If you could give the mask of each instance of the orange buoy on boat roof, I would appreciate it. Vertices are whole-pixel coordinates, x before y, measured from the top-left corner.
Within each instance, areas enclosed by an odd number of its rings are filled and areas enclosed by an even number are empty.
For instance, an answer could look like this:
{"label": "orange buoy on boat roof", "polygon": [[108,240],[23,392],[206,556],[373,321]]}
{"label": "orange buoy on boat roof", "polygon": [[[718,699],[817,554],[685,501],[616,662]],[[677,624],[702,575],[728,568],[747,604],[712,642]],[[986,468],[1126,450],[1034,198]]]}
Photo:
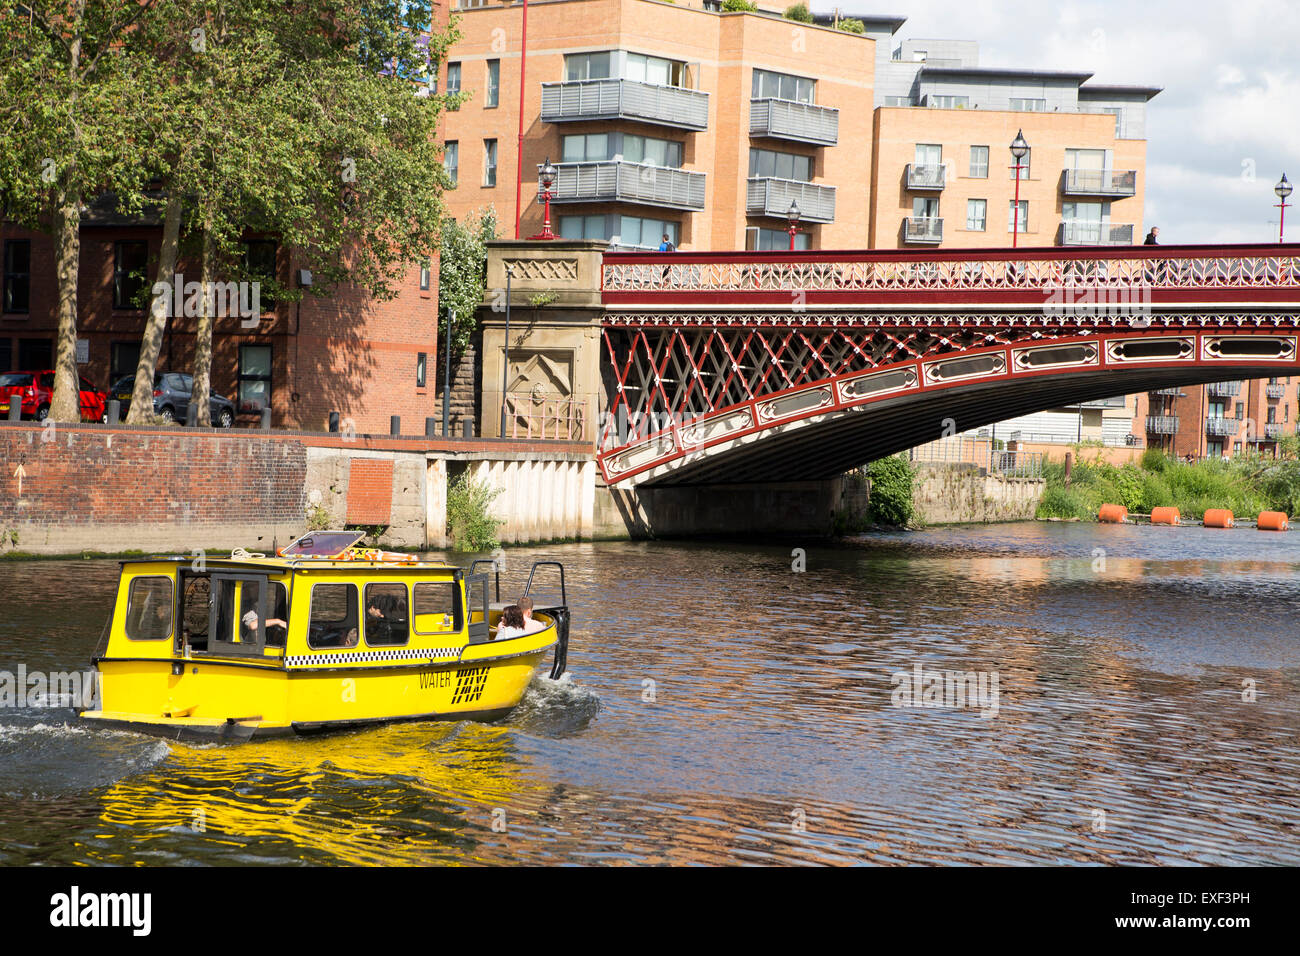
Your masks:
{"label": "orange buoy on boat roof", "polygon": [[1152,509],[1150,520],[1152,525],[1179,525],[1180,513],[1178,508],[1170,506],[1168,507],[1157,507]]}
{"label": "orange buoy on boat roof", "polygon": [[1125,521],[1128,513],[1125,506],[1107,503],[1102,505],[1098,514],[1098,521],[1105,523],[1121,523]]}
{"label": "orange buoy on boat roof", "polygon": [[1288,530],[1288,517],[1285,513],[1273,511],[1264,511],[1259,514],[1257,521],[1257,530],[1280,531],[1284,531]]}
{"label": "orange buoy on boat roof", "polygon": [[1209,509],[1204,513],[1203,520],[1204,527],[1225,528],[1229,528],[1233,527],[1233,512],[1227,509]]}

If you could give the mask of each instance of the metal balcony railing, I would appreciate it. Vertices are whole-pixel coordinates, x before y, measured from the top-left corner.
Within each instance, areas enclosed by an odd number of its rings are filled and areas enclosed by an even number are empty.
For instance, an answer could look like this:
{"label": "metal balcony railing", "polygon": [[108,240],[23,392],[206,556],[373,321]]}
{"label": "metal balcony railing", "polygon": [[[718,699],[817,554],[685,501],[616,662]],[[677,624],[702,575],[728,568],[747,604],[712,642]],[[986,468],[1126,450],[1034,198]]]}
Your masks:
{"label": "metal balcony railing", "polygon": [[1209,395],[1219,397],[1235,397],[1240,393],[1241,385],[1240,381],[1229,381],[1225,382],[1220,382],[1208,383],[1207,388]]}
{"label": "metal balcony railing", "polygon": [[1279,399],[1283,397],[1285,393],[1286,386],[1281,383],[1274,384],[1265,384],[1266,397],[1270,399]]}
{"label": "metal balcony railing", "polygon": [[1061,245],[1131,245],[1133,241],[1133,224],[1108,224],[1091,222],[1067,221],[1061,223],[1058,239]]}
{"label": "metal balcony railing", "polygon": [[1111,170],[1065,169],[1062,174],[1061,191],[1065,194],[1113,197],[1126,197],[1136,195],[1136,170]]}
{"label": "metal balcony railing", "polygon": [[1165,435],[1173,435],[1178,433],[1179,418],[1175,416],[1146,416],[1146,430],[1148,434]]}
{"label": "metal balcony railing", "polygon": [[764,136],[826,146],[835,145],[838,141],[838,110],[833,108],[777,98],[751,98],[750,131],[751,136]]}
{"label": "metal balcony railing", "polygon": [[941,164],[908,164],[905,170],[907,188],[913,190],[942,190],[945,186],[945,167]]}
{"label": "metal balcony railing", "polygon": [[1264,426],[1264,434],[1267,439],[1278,439],[1284,435],[1284,423],[1266,423]]}
{"label": "metal balcony railing", "polygon": [[547,123],[596,120],[625,119],[684,129],[705,130],[708,126],[709,94],[701,91],[669,86],[659,86],[631,80],[612,78],[565,82],[542,83],[541,120]]}
{"label": "metal balcony railing", "polygon": [[1152,390],[1149,394],[1180,397],[1184,395],[1183,389],[1175,387],[1176,388],[1169,388]]}
{"label": "metal balcony railing", "polygon": [[[557,175],[550,199],[554,203],[605,201],[625,201],[689,211],[702,211],[705,207],[705,173],[673,168],[616,161],[587,163],[556,163]],[[539,191],[539,202],[544,199]]]}
{"label": "metal balcony railing", "polygon": [[1219,437],[1228,436],[1236,436],[1239,425],[1238,419],[1218,417],[1208,417],[1206,421],[1206,431],[1208,435]]}
{"label": "metal balcony railing", "polygon": [[1042,452],[1026,452],[995,449],[991,451],[988,469],[989,473],[1005,477],[1033,479],[1041,478],[1044,455]]}
{"label": "metal balcony railing", "polygon": [[903,241],[919,243],[938,243],[942,241],[943,235],[943,219],[936,217],[908,217],[903,220]]}
{"label": "metal balcony railing", "polygon": [[836,187],[820,185],[808,182],[768,177],[753,177],[748,180],[746,210],[748,215],[768,216],[785,219],[792,202],[797,202],[802,220],[821,223],[834,222]]}

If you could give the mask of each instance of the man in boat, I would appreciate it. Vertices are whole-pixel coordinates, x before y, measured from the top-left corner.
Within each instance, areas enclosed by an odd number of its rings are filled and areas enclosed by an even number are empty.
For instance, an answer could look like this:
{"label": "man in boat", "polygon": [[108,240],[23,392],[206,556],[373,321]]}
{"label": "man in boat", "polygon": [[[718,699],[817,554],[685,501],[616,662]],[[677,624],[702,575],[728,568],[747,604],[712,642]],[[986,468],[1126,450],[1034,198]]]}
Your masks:
{"label": "man in boat", "polygon": [[547,626],[541,622],[534,619],[532,615],[534,606],[531,598],[525,596],[518,599],[517,606],[522,610],[524,633],[533,633],[544,629]]}
{"label": "man in boat", "polygon": [[373,643],[405,643],[407,636],[408,617],[405,597],[396,593],[391,593],[381,590],[367,600],[367,641]]}
{"label": "man in boat", "polygon": [[[259,616],[257,610],[249,610],[241,620],[242,625],[240,637],[241,643],[251,643],[255,641],[258,630]],[[287,631],[287,622],[279,618],[268,618],[266,622],[267,632],[267,643],[273,645],[284,643],[283,636]],[[269,630],[274,627],[283,629],[277,639],[275,635],[271,635]]]}

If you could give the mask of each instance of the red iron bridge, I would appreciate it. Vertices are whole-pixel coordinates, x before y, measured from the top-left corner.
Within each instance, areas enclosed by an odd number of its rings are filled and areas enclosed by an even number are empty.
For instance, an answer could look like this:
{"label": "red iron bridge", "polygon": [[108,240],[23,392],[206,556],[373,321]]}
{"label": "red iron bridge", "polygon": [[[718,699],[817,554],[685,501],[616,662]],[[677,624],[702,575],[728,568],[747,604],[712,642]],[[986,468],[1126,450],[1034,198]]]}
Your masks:
{"label": "red iron bridge", "polygon": [[695,484],[826,479],[874,459],[941,437],[1043,409],[1122,394],[1231,379],[1300,373],[1300,244],[1248,246],[1142,246],[1129,248],[741,253],[605,253],[602,268],[603,383],[608,412],[601,417],[597,456],[609,483]]}

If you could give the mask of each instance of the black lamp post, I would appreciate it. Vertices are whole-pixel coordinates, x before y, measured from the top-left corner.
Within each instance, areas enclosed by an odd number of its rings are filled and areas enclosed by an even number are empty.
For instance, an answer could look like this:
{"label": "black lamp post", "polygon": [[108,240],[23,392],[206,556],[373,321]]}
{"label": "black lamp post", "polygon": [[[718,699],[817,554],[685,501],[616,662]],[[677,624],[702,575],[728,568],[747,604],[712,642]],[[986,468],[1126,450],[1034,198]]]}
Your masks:
{"label": "black lamp post", "polygon": [[1019,204],[1020,172],[1025,168],[1021,162],[1029,151],[1029,147],[1023,136],[1022,130],[1018,130],[1017,136],[1010,145],[1010,150],[1015,162],[1014,166],[1016,183],[1015,188],[1015,199],[1013,207],[1013,247],[1018,246]]}
{"label": "black lamp post", "polygon": [[1288,181],[1284,173],[1274,190],[1279,199],[1278,206],[1280,210],[1279,231],[1279,243],[1284,242],[1284,222],[1285,210],[1289,204],[1285,201],[1293,191],[1292,185]]}
{"label": "black lamp post", "polygon": [[801,212],[796,202],[793,199],[787,212],[789,243],[789,251],[795,251],[795,238],[799,231],[799,224],[801,217]]}

